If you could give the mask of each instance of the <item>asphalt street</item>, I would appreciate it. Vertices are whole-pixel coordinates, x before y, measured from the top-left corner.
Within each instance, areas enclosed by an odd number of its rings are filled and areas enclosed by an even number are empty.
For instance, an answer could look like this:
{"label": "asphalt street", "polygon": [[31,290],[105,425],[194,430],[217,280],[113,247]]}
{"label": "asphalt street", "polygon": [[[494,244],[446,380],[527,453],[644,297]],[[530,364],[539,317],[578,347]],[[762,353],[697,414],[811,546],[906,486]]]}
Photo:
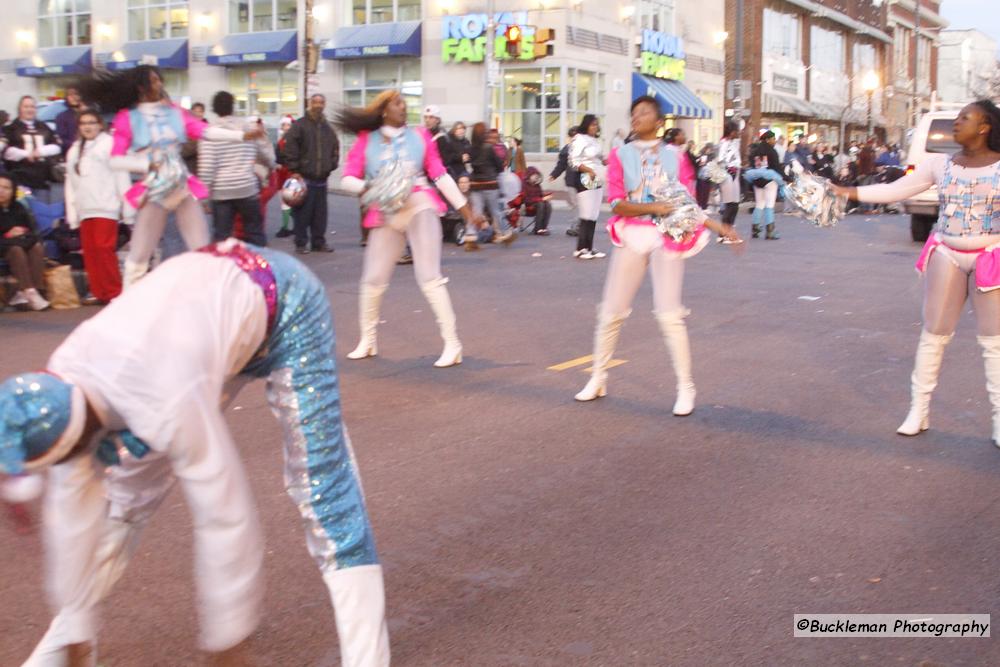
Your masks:
{"label": "asphalt street", "polygon": [[[741,255],[714,244],[688,262],[685,291],[698,392],[697,410],[689,418],[672,417],[674,376],[654,319],[648,280],[640,292],[618,348],[606,398],[583,405],[572,399],[586,381],[595,310],[609,260],[574,261],[565,212],[556,213],[551,237],[523,237],[509,248],[490,246],[475,254],[446,244],[443,263],[455,305],[466,358],[459,368],[432,368],[441,347],[433,317],[407,266],[398,267],[384,303],[377,359],[344,360],[357,341],[357,285],[362,259],[354,201],[331,196],[331,242],[337,252],[304,257],[327,286],[334,311],[344,406],[386,575],[388,616],[395,666],[746,665],[982,666],[1000,664],[1000,647],[990,639],[793,639],[793,613],[991,613],[1000,596],[997,572],[1000,451],[990,444],[990,417],[973,318],[966,313],[947,354],[927,433],[911,439],[893,433],[909,407],[909,375],[920,325],[921,283],[912,266],[918,252],[903,216],[852,216],[834,229],[817,229],[795,218],[778,216],[781,241],[749,241]],[[254,486],[267,536],[265,619],[251,641],[257,665],[315,667],[339,664],[332,609],[318,572],[307,553],[296,509],[283,493],[279,426],[269,413],[261,382],[248,385],[226,413]],[[176,489],[145,533],[128,571],[103,610],[99,663],[108,667],[198,665],[190,518]],[[0,665],[19,665],[47,626],[40,539],[16,535],[4,520],[0,539]],[[41,367],[58,342],[94,309],[0,314],[0,375]],[[749,233],[749,215],[740,215],[740,230]]]}

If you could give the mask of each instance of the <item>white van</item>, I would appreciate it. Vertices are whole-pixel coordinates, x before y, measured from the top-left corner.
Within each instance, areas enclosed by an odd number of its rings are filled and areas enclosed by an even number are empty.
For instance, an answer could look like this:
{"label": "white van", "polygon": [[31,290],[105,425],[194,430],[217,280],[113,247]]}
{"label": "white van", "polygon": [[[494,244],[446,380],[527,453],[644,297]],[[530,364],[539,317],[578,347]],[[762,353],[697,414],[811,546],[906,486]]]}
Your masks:
{"label": "white van", "polygon": [[[953,124],[964,104],[937,104],[932,106],[932,110],[921,117],[911,135],[907,152],[906,174],[910,173],[931,154],[936,153],[954,154],[962,148],[953,140]],[[936,185],[926,191],[903,202],[903,211],[911,216],[911,236],[914,241],[925,242],[939,215],[938,195]]]}

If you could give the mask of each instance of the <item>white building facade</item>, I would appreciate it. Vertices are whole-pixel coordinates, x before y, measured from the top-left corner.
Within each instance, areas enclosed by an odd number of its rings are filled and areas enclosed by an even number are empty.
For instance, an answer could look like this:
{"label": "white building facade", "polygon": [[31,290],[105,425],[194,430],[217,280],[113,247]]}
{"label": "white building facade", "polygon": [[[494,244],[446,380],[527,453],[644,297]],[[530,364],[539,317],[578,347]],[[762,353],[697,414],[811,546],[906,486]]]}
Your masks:
{"label": "white building facade", "polygon": [[[282,114],[300,115],[307,90],[325,93],[331,106],[363,104],[383,89],[400,88],[409,102],[412,121],[418,121],[423,105],[438,105],[446,122],[489,120],[505,134],[521,138],[532,163],[553,161],[569,130],[585,112],[599,115],[608,141],[616,129],[628,129],[628,107],[636,94],[656,93],[669,111],[668,123],[683,126],[694,141],[716,141],[721,133],[724,80],[723,29],[724,0],[702,0],[699,4],[677,0],[496,0],[498,66],[493,73],[494,87],[487,90],[488,70],[484,53],[487,0],[313,0],[308,26],[306,0],[42,0],[6,5],[5,38],[0,40],[0,107],[13,113],[18,97],[28,93],[43,99],[60,97],[71,78],[96,68],[123,69],[147,62],[160,66],[169,92],[182,105],[209,101],[217,90],[228,90],[236,96],[240,113],[260,115],[273,126]],[[508,25],[523,27],[520,54],[508,59],[503,32]],[[550,30],[551,55],[536,60],[528,54],[535,37],[544,37],[544,29]],[[316,44],[317,71],[306,75],[307,36]]]}
{"label": "white building facade", "polygon": [[938,50],[938,95],[941,102],[966,103],[982,97],[990,97],[994,94],[991,87],[996,77],[998,45],[996,41],[978,30],[944,30],[940,32],[940,44]]}

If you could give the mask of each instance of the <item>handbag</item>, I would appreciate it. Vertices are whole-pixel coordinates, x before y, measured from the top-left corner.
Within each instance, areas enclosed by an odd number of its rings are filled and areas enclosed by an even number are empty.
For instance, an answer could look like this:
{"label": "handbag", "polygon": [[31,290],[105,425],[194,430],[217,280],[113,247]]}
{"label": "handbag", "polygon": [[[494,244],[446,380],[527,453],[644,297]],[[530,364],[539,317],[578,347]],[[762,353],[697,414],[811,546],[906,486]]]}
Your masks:
{"label": "handbag", "polygon": [[47,297],[53,309],[70,309],[80,307],[81,302],[73,280],[69,265],[56,265],[45,270],[44,275]]}

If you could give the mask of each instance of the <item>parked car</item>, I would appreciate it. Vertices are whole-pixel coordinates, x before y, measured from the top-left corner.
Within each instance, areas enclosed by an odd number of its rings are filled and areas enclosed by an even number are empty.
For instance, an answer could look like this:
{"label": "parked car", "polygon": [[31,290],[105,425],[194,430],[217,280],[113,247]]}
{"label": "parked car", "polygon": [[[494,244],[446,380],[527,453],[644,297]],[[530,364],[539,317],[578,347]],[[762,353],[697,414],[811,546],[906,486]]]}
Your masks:
{"label": "parked car", "polygon": [[55,121],[57,116],[68,107],[63,99],[47,102],[40,102],[37,107],[37,119],[42,122],[46,123],[54,132],[56,128]]}
{"label": "parked car", "polygon": [[[935,104],[931,110],[923,115],[912,132],[907,153],[906,173],[910,173],[931,154],[938,153],[953,154],[962,148],[953,140],[953,125],[963,105],[953,105]],[[938,218],[939,210],[937,189],[936,186],[903,202],[903,211],[911,216],[911,236],[914,241],[925,242]]]}

